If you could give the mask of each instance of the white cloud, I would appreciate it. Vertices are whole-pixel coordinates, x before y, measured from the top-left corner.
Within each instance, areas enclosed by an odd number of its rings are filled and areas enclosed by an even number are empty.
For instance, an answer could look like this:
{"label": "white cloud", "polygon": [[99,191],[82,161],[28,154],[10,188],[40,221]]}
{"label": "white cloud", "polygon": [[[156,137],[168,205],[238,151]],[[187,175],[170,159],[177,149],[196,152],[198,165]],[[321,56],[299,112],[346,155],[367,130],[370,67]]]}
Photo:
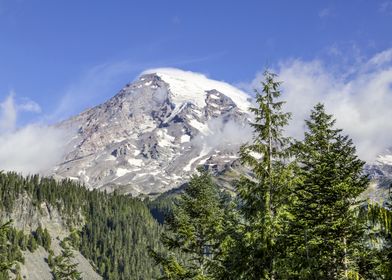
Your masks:
{"label": "white cloud", "polygon": [[58,161],[61,158],[64,146],[64,132],[52,127],[44,126],[35,124],[33,125],[29,125],[15,131],[0,135],[0,169],[8,171],[16,171],[26,175],[43,172],[54,166]]}
{"label": "white cloud", "polygon": [[[304,119],[308,117],[313,106],[318,102],[325,103],[327,112],[333,114],[337,120],[337,127],[344,129],[344,133],[350,135],[357,147],[357,152],[362,159],[369,161],[374,160],[376,156],[392,145],[392,65],[386,65],[391,59],[391,50],[387,50],[356,66],[356,71],[347,75],[329,70],[322,61],[316,60],[311,61],[295,60],[281,63],[277,70],[279,79],[283,81],[282,88],[284,92],[282,99],[287,101],[285,109],[293,113],[293,118],[286,132],[297,138],[302,138],[304,130]],[[255,81],[259,82],[261,78],[260,73]]]}
{"label": "white cloud", "polygon": [[42,111],[41,106],[40,108],[39,104],[29,99],[25,98],[23,98],[21,103],[17,104],[17,107],[18,111],[22,111],[36,113],[41,113]]}
{"label": "white cloud", "polygon": [[17,116],[17,110],[14,103],[13,93],[12,93],[1,103],[0,104],[0,133],[4,133],[10,131],[11,131],[15,128]]}
{"label": "white cloud", "polygon": [[19,172],[25,174],[29,174],[42,172],[54,166],[61,159],[65,145],[65,131],[39,124],[30,124],[21,128],[16,128],[18,114],[22,112],[30,112],[39,113],[41,110],[38,104],[30,100],[24,99],[22,103],[15,102],[14,93],[11,93],[0,105],[0,170],[13,171]]}
{"label": "white cloud", "polygon": [[332,11],[328,8],[325,8],[321,10],[318,15],[321,19],[325,18],[329,16],[330,16],[331,12]]}
{"label": "white cloud", "polygon": [[238,148],[243,144],[247,142],[252,139],[253,131],[251,127],[232,120],[227,121],[222,117],[218,117],[207,122],[208,129],[208,133],[206,135],[200,134],[192,140],[192,144],[199,146],[205,146],[211,150],[214,149],[223,149],[228,146],[240,149]]}

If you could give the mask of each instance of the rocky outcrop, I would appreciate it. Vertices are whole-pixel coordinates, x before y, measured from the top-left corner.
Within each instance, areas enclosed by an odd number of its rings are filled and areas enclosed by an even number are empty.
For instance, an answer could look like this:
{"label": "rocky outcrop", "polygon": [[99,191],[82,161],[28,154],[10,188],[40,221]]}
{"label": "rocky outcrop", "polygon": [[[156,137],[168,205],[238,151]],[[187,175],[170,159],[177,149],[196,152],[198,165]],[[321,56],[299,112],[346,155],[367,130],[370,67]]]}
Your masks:
{"label": "rocky outcrop", "polygon": [[[45,202],[40,205],[33,205],[27,194],[16,199],[10,212],[0,211],[0,221],[7,221],[12,220],[12,226],[19,230],[21,230],[26,234],[33,232],[40,226],[47,229],[51,237],[51,248],[57,256],[61,252],[60,241],[71,234],[64,218],[55,207]],[[53,279],[50,268],[47,262],[48,253],[44,248],[39,246],[34,252],[27,251],[23,251],[24,263],[19,263],[20,269],[20,274],[23,279],[36,280],[49,280]],[[78,264],[77,269],[83,275],[83,279],[89,280],[98,279],[103,279],[94,270],[89,261],[79,252],[74,249],[74,261]],[[81,214],[77,220],[83,221]]]}

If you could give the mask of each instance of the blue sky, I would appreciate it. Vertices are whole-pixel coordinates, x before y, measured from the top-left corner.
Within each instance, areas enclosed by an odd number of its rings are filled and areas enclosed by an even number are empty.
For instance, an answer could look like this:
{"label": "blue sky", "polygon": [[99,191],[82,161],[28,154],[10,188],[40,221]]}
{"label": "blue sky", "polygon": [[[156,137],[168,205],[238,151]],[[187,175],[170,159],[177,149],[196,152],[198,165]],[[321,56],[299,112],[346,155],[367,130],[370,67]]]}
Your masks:
{"label": "blue sky", "polygon": [[18,115],[18,123],[22,125],[32,120],[55,121],[81,111],[86,108],[100,103],[113,95],[126,83],[133,80],[144,69],[156,67],[175,67],[204,73],[213,78],[236,84],[250,83],[259,71],[266,67],[274,67],[293,58],[305,61],[321,60],[329,69],[345,69],[359,60],[365,60],[392,47],[392,1],[317,1],[313,0],[287,1],[167,1],[39,0],[0,0],[0,101],[5,99],[12,91],[15,101],[23,104],[31,102],[39,106]]}

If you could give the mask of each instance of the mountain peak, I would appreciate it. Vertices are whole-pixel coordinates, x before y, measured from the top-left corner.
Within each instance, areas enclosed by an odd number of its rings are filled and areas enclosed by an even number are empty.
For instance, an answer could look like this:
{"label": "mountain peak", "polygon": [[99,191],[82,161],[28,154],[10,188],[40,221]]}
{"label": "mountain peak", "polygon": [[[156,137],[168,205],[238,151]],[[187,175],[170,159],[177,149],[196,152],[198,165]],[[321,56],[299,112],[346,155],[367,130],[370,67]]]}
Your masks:
{"label": "mountain peak", "polygon": [[147,70],[134,82],[125,86],[117,94],[107,101],[59,124],[59,127],[70,130],[66,153],[59,165],[54,168],[54,174],[61,178],[65,177],[83,182],[87,187],[104,189],[111,191],[117,189],[124,193],[130,193],[134,195],[158,193],[177,187],[186,181],[198,165],[203,165],[219,172],[228,168],[238,157],[237,153],[239,146],[250,139],[249,130],[246,126],[249,116],[246,111],[251,105],[247,94],[224,82],[212,80],[201,74],[168,68]]}
{"label": "mountain peak", "polygon": [[252,103],[248,102],[251,98],[248,94],[225,82],[209,79],[204,74],[173,68],[157,68],[155,69],[150,69],[145,71],[141,74],[140,79],[143,80],[145,75],[152,74],[156,75],[169,85],[169,88],[172,94],[172,101],[178,106],[186,102],[192,103],[201,108],[206,106],[207,91],[215,90],[224,94],[233,100],[233,101],[242,112],[247,112]]}

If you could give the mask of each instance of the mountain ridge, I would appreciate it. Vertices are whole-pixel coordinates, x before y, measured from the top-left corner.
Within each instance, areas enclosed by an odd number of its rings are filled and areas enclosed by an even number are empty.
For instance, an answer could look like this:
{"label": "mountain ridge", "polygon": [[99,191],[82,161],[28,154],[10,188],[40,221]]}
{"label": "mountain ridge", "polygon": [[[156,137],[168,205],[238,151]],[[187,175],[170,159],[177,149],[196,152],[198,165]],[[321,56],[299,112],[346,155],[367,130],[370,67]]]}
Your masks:
{"label": "mountain ridge", "polygon": [[57,127],[70,131],[66,153],[60,164],[53,169],[56,178],[66,177],[80,181],[90,188],[99,188],[111,191],[120,186],[124,193],[135,195],[164,192],[185,183],[198,164],[204,164],[214,169],[221,169],[238,158],[237,153],[239,145],[250,139],[251,131],[247,125],[249,117],[247,110],[251,105],[251,97],[245,93],[226,83],[208,79],[203,75],[176,69],[163,68],[146,71],[134,82],[126,85],[114,96],[107,101],[58,124]]}

